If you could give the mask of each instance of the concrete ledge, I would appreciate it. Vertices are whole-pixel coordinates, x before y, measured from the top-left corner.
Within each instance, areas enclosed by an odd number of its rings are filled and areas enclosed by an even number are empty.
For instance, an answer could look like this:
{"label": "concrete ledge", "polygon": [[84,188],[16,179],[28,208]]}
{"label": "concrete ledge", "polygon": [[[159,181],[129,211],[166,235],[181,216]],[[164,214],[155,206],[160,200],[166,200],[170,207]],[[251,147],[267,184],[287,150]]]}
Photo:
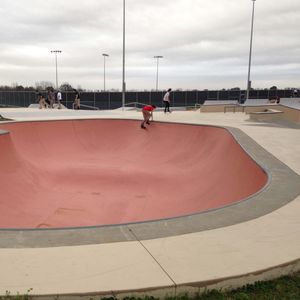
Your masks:
{"label": "concrete ledge", "polygon": [[248,114],[256,112],[264,112],[268,110],[274,110],[281,111],[280,108],[280,106],[276,104],[268,104],[270,105],[253,106],[246,106],[244,107],[244,111],[247,115]]}
{"label": "concrete ledge", "polygon": [[158,287],[135,290],[113,291],[106,291],[86,293],[66,294],[60,294],[36,295],[29,293],[30,299],[39,300],[51,300],[55,299],[60,300],[83,300],[100,299],[110,297],[117,299],[123,299],[133,297],[139,298],[152,297],[163,299],[167,297],[184,296],[182,297],[188,296],[192,298],[209,290],[216,290],[229,291],[248,284],[253,284],[258,281],[271,280],[282,276],[286,276],[294,273],[300,271],[300,259],[292,262],[277,266],[273,268],[258,271],[233,277],[223,278],[207,281],[192,282],[178,285],[175,283],[169,286]]}
{"label": "concrete ledge", "polygon": [[176,295],[182,295],[187,294],[191,297],[204,293],[208,290],[212,290],[214,289],[218,290],[227,291],[235,289],[248,284],[253,284],[258,281],[262,281],[275,279],[282,276],[286,276],[298,272],[300,269],[300,259],[292,262],[285,264],[277,266],[273,268],[263,270],[259,270],[255,272],[234,277],[222,278],[210,281],[206,281],[188,284],[176,287]]}
{"label": "concrete ledge", "polygon": [[286,106],[284,104],[279,106],[279,109],[284,112],[284,116],[283,114],[284,119],[295,123],[300,124],[300,109],[295,108]]}
{"label": "concrete ledge", "polygon": [[284,113],[281,111],[273,109],[264,109],[263,111],[251,112],[249,114],[249,119],[254,121],[258,121],[271,122],[277,121],[282,119]]}
{"label": "concrete ledge", "polygon": [[244,107],[241,105],[232,103],[228,103],[226,104],[210,104],[201,106],[200,111],[204,113],[209,112],[213,113],[216,112],[242,112],[244,111]]}
{"label": "concrete ledge", "polygon": [[[200,109],[200,112],[204,113],[205,111],[205,113],[214,112],[224,112],[225,105],[226,106],[228,105],[224,104],[208,104],[206,105],[202,105]],[[227,104],[231,106],[233,105],[231,104]]]}

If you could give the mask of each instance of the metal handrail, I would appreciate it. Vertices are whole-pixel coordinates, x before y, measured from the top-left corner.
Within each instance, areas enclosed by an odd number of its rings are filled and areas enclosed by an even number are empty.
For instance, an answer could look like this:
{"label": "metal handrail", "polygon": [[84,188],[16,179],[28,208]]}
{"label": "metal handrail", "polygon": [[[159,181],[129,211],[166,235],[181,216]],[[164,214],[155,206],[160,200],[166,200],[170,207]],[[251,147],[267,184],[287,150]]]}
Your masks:
{"label": "metal handrail", "polygon": [[145,106],[150,104],[148,104],[138,102],[131,102],[129,103],[125,103],[125,106],[129,106],[134,105],[134,108],[137,109],[138,107],[137,108],[138,105]]}
{"label": "metal handrail", "polygon": [[80,107],[84,107],[89,108],[96,110],[99,110],[99,108],[97,107],[87,105],[81,104],[80,103]]}
{"label": "metal handrail", "polygon": [[233,109],[233,113],[234,113],[236,112],[236,108],[239,106],[236,104],[227,104],[229,105],[224,105],[224,113],[226,113],[228,109]]}
{"label": "metal handrail", "polygon": [[4,104],[0,103],[0,108],[20,108],[23,106],[12,105]]}

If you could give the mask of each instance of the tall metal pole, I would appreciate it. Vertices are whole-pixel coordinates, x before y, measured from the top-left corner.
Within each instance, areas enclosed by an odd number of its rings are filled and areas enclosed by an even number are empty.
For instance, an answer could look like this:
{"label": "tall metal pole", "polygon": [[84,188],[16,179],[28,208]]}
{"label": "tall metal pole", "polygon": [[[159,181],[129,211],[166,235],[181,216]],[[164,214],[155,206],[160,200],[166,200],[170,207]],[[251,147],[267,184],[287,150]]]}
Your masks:
{"label": "tall metal pole", "polygon": [[257,0],[250,0],[253,2],[252,13],[251,31],[250,40],[250,44],[249,59],[248,72],[247,85],[246,100],[249,99],[249,93],[251,86],[250,75],[251,65],[252,53],[252,49],[253,31],[254,19],[254,15],[255,1]]}
{"label": "tall metal pole", "polygon": [[57,54],[55,51],[55,58],[56,72],[56,90],[58,87],[58,79],[57,64]]}
{"label": "tall metal pole", "polygon": [[50,52],[55,54],[55,59],[56,75],[56,90],[58,90],[58,74],[57,59],[57,54],[63,52],[60,50],[50,50],[52,51]]}
{"label": "tall metal pole", "polygon": [[123,0],[123,63],[122,80],[122,108],[123,112],[125,108],[125,92],[126,88],[125,77],[125,0]]}
{"label": "tall metal pole", "polygon": [[158,73],[159,59],[164,57],[162,56],[155,56],[153,57],[157,59],[157,65],[156,80],[156,91],[158,91]]}
{"label": "tall metal pole", "polygon": [[106,57],[109,57],[109,55],[104,53],[102,54],[104,58],[104,93],[106,89],[106,84],[105,86],[106,80]]}

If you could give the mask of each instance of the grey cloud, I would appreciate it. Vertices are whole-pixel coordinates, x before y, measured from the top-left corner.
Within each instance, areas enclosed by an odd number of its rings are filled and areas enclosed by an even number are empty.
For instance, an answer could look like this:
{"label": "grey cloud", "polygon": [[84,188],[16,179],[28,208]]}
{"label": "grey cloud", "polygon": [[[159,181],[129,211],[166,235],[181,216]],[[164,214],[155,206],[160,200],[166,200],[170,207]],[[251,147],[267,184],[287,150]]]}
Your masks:
{"label": "grey cloud", "polygon": [[[245,84],[249,50],[250,27],[252,2],[248,0],[216,0],[212,1],[200,0],[126,0],[126,81],[129,88],[152,88],[155,75],[155,66],[154,55],[164,55],[160,68],[162,85],[185,88],[207,88],[211,87],[220,88]],[[122,50],[122,0],[87,0],[83,2],[76,0],[51,0],[47,1],[35,0],[1,0],[0,9],[1,16],[0,27],[6,29],[1,32],[0,47],[0,84],[9,84],[16,81],[27,85],[39,80],[53,80],[53,67],[54,57],[50,53],[51,49],[57,48],[63,51],[59,58],[60,79],[87,88],[99,88],[102,74],[102,60],[101,53],[106,52],[110,54],[107,64],[108,85],[112,88],[120,88],[121,82]],[[285,87],[288,81],[293,85],[300,80],[299,62],[300,58],[298,31],[300,27],[300,2],[296,0],[287,0],[281,2],[270,0],[258,0],[255,4],[255,19],[253,49],[253,82],[262,87],[273,79],[275,85]],[[34,70],[29,75],[27,70]]]}

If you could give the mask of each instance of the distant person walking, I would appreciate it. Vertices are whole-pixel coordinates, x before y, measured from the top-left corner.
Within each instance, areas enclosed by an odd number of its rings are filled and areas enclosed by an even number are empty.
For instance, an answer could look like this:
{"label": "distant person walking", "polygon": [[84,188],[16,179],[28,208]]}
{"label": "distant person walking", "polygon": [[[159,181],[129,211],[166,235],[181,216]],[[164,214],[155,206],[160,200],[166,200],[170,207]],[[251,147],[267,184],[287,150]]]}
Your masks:
{"label": "distant person walking", "polygon": [[47,108],[47,104],[45,99],[42,94],[42,93],[39,92],[37,95],[37,100],[39,104],[39,109],[42,109]]}
{"label": "distant person walking", "polygon": [[47,95],[49,103],[50,108],[53,108],[54,107],[55,99],[55,94],[53,88],[50,88],[48,91],[48,95]]}
{"label": "distant person walking", "polygon": [[142,129],[146,129],[145,123],[146,124],[150,125],[150,119],[151,117],[153,122],[153,112],[155,108],[156,110],[156,106],[154,105],[147,105],[143,107],[142,112],[144,121],[141,123],[141,127]]}
{"label": "distant person walking", "polygon": [[47,90],[47,94],[45,100],[46,104],[49,109],[50,106],[50,101],[49,94],[49,90]]}
{"label": "distant person walking", "polygon": [[74,90],[75,94],[75,98],[73,104],[73,109],[78,110],[80,109],[80,94],[75,88]]}
{"label": "distant person walking", "polygon": [[171,113],[170,108],[170,94],[172,90],[170,87],[165,94],[163,98],[163,99],[165,106],[164,113],[168,112]]}
{"label": "distant person walking", "polygon": [[269,98],[269,103],[275,104],[279,104],[280,102],[280,97],[276,96],[274,97]]}
{"label": "distant person walking", "polygon": [[62,98],[62,93],[58,90],[56,98],[57,100],[58,105],[58,109],[61,109],[62,108],[61,104]]}

